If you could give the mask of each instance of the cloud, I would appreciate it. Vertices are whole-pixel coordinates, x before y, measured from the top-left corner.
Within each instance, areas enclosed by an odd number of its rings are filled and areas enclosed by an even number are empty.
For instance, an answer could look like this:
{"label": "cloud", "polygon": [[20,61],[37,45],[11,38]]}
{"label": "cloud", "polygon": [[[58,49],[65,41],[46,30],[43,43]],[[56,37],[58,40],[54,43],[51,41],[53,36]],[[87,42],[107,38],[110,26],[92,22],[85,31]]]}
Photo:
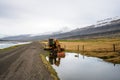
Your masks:
{"label": "cloud", "polygon": [[86,25],[94,24],[97,20],[99,20],[104,19],[109,17],[120,16],[120,9],[119,11],[120,4],[120,0],[89,0],[91,1],[85,0],[0,0],[0,32],[3,34],[11,35],[18,34],[29,34],[42,33],[51,31],[55,31],[61,29],[61,28],[66,26],[70,28],[83,27]]}

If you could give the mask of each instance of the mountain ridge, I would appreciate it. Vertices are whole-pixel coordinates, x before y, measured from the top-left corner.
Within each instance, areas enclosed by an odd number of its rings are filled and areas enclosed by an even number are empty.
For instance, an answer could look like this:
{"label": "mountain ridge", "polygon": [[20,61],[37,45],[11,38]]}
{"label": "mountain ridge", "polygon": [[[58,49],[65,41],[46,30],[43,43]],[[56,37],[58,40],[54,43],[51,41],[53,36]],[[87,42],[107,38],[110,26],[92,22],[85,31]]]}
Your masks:
{"label": "mountain ridge", "polygon": [[120,19],[114,19],[116,20],[112,20],[108,22],[104,22],[99,25],[98,24],[96,25],[92,25],[82,28],[77,28],[73,30],[67,32],[63,32],[63,33],[59,31],[60,32],[53,32],[52,34],[38,35],[34,36],[26,35],[13,36],[2,38],[4,40],[42,40],[50,38],[66,39],[73,39],[88,38],[107,37],[120,37]]}

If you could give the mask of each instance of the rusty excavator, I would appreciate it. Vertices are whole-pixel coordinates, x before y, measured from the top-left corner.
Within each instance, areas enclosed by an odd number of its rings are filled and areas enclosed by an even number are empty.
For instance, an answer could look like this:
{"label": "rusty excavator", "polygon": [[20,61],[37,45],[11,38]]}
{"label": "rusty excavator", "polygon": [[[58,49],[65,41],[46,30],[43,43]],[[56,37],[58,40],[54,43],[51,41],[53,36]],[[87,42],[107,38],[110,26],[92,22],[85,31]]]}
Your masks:
{"label": "rusty excavator", "polygon": [[[61,47],[61,46],[58,40],[56,39],[51,38],[49,39],[48,40],[48,45],[45,46],[44,50],[46,50],[50,51],[49,58],[49,60],[52,64],[53,62],[52,63],[53,59],[55,63],[57,66],[59,61],[60,63],[60,58],[64,58],[65,56],[64,50],[66,49],[62,48]],[[58,61],[56,60],[58,57]],[[52,60],[52,61],[51,62],[51,60]]]}
{"label": "rusty excavator", "polygon": [[53,51],[57,51],[57,53],[63,52],[65,49],[63,48],[61,48],[61,46],[58,40],[56,39],[51,38],[49,39],[48,40],[48,45],[45,46],[44,50]]}

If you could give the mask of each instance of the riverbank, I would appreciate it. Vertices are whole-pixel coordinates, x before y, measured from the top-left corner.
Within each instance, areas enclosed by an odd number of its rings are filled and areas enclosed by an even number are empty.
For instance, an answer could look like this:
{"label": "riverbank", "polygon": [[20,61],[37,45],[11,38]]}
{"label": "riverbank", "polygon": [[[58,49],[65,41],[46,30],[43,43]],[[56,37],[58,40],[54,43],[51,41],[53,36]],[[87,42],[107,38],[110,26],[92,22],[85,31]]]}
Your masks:
{"label": "riverbank", "polygon": [[45,55],[47,54],[43,55],[45,54],[40,54],[40,56],[42,60],[42,61],[44,64],[46,68],[47,68],[51,75],[54,79],[55,80],[60,80],[58,76],[56,70],[55,72],[55,68],[54,70],[50,63],[46,60],[46,56]]}
{"label": "riverbank", "polygon": [[18,46],[16,46],[0,50],[0,80],[55,80],[47,68],[46,68],[44,63],[43,62],[41,56],[40,58],[40,54],[43,54],[47,52],[43,50],[43,48],[42,44],[41,44],[37,42],[32,42],[34,43]]}
{"label": "riverbank", "polygon": [[66,50],[80,53],[83,55],[94,57],[97,57],[102,59],[108,62],[114,63],[116,64],[120,64],[120,39],[118,38],[105,38],[101,39],[93,39],[77,40],[64,40],[60,41],[62,45],[62,47],[66,48]]}
{"label": "riverbank", "polygon": [[65,50],[68,52],[75,52],[82,55],[90,57],[97,57],[104,60],[104,61],[116,64],[120,64],[120,53],[116,52],[91,52],[93,51],[89,52],[83,51],[85,52],[81,51],[77,51],[69,50]]}

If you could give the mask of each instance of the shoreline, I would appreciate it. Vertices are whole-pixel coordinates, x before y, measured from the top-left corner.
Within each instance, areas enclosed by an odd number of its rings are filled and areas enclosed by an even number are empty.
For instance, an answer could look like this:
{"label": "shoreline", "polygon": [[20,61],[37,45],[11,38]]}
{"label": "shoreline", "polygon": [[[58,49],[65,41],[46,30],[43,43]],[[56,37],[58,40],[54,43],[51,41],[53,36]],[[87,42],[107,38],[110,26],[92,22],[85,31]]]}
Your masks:
{"label": "shoreline", "polygon": [[77,51],[69,50],[65,50],[68,52],[75,52],[79,54],[84,55],[90,57],[94,57],[102,59],[107,62],[109,62],[115,64],[120,64],[120,53],[118,52],[98,52],[88,51],[90,52],[86,51],[82,52],[84,51]]}

